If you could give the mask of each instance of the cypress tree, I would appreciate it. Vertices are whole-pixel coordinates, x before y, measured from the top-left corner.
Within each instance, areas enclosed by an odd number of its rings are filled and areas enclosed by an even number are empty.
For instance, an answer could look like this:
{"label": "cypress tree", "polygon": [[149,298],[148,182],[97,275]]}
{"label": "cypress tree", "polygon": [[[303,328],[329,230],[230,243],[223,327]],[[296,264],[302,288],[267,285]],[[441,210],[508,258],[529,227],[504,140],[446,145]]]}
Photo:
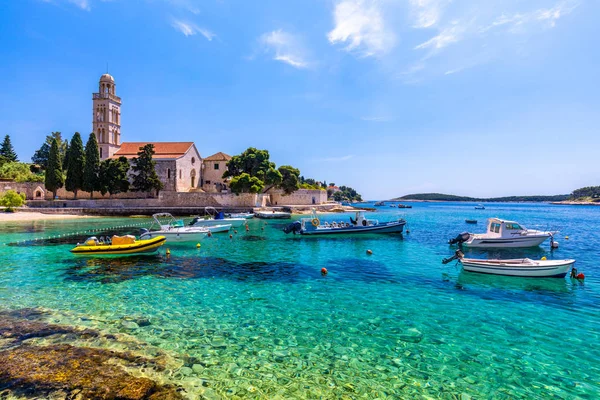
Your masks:
{"label": "cypress tree", "polygon": [[16,152],[15,152],[11,142],[10,137],[9,135],[6,135],[0,148],[0,156],[2,156],[9,162],[17,162],[18,158]]}
{"label": "cypress tree", "polygon": [[155,169],[156,162],[152,159],[154,152],[154,148],[153,144],[147,144],[143,147],[141,147],[137,157],[133,159],[133,164],[132,169],[135,174],[133,180],[133,187],[135,191],[149,192],[154,189],[158,191],[163,188],[163,184],[159,179]]}
{"label": "cypress tree", "polygon": [[70,144],[67,158],[66,159],[67,174],[66,179],[65,186],[68,191],[74,192],[74,198],[77,199],[77,192],[82,189],[83,183],[83,178],[85,162],[85,155],[82,140],[79,132],[75,132]]}
{"label": "cypress tree", "polygon": [[90,193],[90,198],[93,198],[93,191],[100,189],[99,171],[100,167],[100,159],[97,141],[94,133],[91,133],[85,147],[85,162],[83,172],[83,180],[82,189]]}
{"label": "cypress tree", "polygon": [[58,146],[56,139],[54,139],[51,144],[48,161],[48,166],[45,175],[45,188],[53,193],[52,199],[54,199],[56,195],[56,191],[62,187],[63,187],[64,181],[61,159]]}

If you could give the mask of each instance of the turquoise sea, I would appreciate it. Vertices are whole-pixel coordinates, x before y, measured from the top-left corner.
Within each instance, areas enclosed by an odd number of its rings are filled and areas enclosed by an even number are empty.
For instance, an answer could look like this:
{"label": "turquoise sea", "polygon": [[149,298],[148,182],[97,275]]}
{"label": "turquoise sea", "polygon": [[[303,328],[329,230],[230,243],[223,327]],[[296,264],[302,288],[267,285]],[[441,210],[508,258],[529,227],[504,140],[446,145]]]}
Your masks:
{"label": "turquoise sea", "polygon": [[[200,250],[193,244],[168,246],[172,254],[148,257],[108,258],[78,258],[68,253],[73,243],[90,235],[83,230],[98,229],[94,234],[139,232],[133,225],[148,221],[135,218],[104,218],[0,224],[0,310],[42,309],[48,322],[94,328],[114,335],[116,342],[101,340],[86,345],[119,349],[124,346],[151,357],[160,353],[168,359],[167,370],[138,372],[183,387],[190,398],[386,398],[503,399],[521,398],[600,399],[600,207],[515,204],[487,204],[485,210],[475,210],[472,203],[412,203],[413,209],[382,208],[369,216],[383,221],[402,216],[408,221],[409,232],[401,236],[380,235],[317,238],[286,235],[280,229],[289,222],[250,220],[248,233],[241,229],[232,239],[219,233],[203,241]],[[477,257],[575,258],[578,270],[586,275],[585,281],[499,277],[462,272],[456,264],[442,265],[440,260],[454,253],[446,240],[465,230],[484,232],[486,217],[513,219],[530,228],[558,229],[560,248],[551,252],[548,241],[538,248],[504,251],[476,251],[467,254]],[[322,216],[327,221],[347,220],[349,214]],[[466,225],[466,218],[479,220],[479,225]],[[324,266],[330,272],[325,277],[319,272]]]}

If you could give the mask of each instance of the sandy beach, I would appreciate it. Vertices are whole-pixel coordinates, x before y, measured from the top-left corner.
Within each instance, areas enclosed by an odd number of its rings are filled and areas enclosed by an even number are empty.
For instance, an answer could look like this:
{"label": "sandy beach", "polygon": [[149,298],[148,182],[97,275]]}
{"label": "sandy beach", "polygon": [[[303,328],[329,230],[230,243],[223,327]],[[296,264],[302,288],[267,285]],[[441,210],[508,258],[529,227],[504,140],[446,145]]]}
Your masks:
{"label": "sandy beach", "polygon": [[72,219],[89,218],[88,216],[71,214],[46,214],[39,212],[13,212],[15,213],[0,212],[0,222],[22,222],[44,220],[53,220]]}

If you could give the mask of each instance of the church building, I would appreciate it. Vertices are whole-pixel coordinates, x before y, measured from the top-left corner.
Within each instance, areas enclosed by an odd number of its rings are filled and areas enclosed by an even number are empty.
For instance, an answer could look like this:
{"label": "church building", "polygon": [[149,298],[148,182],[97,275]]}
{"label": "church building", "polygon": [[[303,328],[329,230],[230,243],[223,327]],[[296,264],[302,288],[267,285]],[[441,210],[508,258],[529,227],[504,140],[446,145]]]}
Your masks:
{"label": "church building", "polygon": [[155,153],[153,158],[156,162],[156,172],[164,186],[163,190],[167,191],[188,192],[201,190],[203,181],[202,179],[203,161],[194,143],[190,142],[121,142],[121,98],[116,95],[116,86],[114,78],[107,73],[102,75],[99,82],[99,93],[93,93],[93,131],[98,142],[99,151],[101,160],[123,156],[129,159],[136,157],[139,149],[149,143],[153,144]]}

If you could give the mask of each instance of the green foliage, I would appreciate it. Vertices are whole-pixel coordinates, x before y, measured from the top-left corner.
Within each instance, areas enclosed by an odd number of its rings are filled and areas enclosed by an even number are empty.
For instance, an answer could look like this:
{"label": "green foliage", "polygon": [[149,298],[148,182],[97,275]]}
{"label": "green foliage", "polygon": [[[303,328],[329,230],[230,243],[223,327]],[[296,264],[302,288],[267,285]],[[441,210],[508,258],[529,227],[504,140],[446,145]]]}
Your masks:
{"label": "green foliage", "polygon": [[230,182],[230,187],[233,193],[239,194],[240,193],[259,193],[263,190],[264,186],[263,181],[256,177],[251,176],[247,173],[240,173],[242,174],[233,177]]}
{"label": "green foliage", "polygon": [[100,165],[100,171],[99,175],[100,179],[100,190],[103,195],[108,192],[111,195],[129,191],[130,183],[128,179],[128,174],[130,166],[129,162],[126,157],[121,157],[118,159],[108,159],[103,161]]}
{"label": "green foliage", "polygon": [[62,166],[62,163],[59,152],[58,143],[56,139],[54,139],[51,145],[48,162],[48,166],[45,175],[45,186],[47,190],[53,192],[53,199],[55,196],[57,190],[63,187],[64,181]]}
{"label": "green foliage", "polygon": [[281,182],[278,187],[282,189],[286,195],[288,195],[296,191],[300,188],[299,180],[300,170],[288,165],[283,165],[285,166],[280,166],[278,170],[281,174],[282,178]]}
{"label": "green foliage", "polygon": [[44,178],[43,174],[36,174],[31,171],[31,165],[25,163],[15,162],[9,162],[0,166],[0,179],[13,180],[17,182],[44,182]]}
{"label": "green foliage", "polygon": [[600,186],[591,186],[589,187],[584,187],[573,191],[573,192],[570,197],[572,199],[578,199],[587,198],[596,199],[600,198]]}
{"label": "green foliage", "polygon": [[543,195],[521,196],[512,196],[489,198],[480,198],[460,196],[436,193],[425,193],[423,194],[412,194],[396,198],[391,200],[409,200],[432,201],[445,201],[468,202],[547,202],[562,201],[568,199],[569,195],[553,195],[549,196]]}
{"label": "green foliage", "polygon": [[324,182],[319,182],[314,179],[310,178],[304,178],[304,176],[300,176],[299,179],[299,188],[303,189],[316,190],[325,190],[327,186],[328,185]]}
{"label": "green foliage", "polygon": [[0,148],[0,156],[4,157],[8,162],[17,162],[18,158],[16,152],[15,152],[11,142],[10,137],[9,135],[6,135]]}
{"label": "green foliage", "polygon": [[159,191],[163,188],[163,184],[159,179],[155,169],[156,162],[152,159],[154,152],[154,146],[151,144],[147,144],[143,147],[141,147],[137,157],[133,159],[133,165],[132,169],[135,174],[133,180],[133,187],[135,191],[149,192],[153,190]]}
{"label": "green foliage", "polygon": [[85,159],[83,172],[82,189],[90,193],[90,198],[93,198],[93,191],[96,191],[100,189],[99,171],[100,167],[100,162],[98,146],[95,134],[90,133],[88,140],[85,147]]}
{"label": "green foliage", "polygon": [[25,204],[25,194],[21,193],[18,193],[13,190],[7,190],[0,198],[0,206],[5,206],[5,211],[9,212],[13,212],[15,207],[20,207]]}
{"label": "green foliage", "polygon": [[56,140],[59,150],[61,161],[63,165],[66,165],[65,158],[67,154],[67,150],[68,144],[66,140],[63,141],[61,132],[53,132],[49,135],[47,135],[45,141],[40,148],[34,154],[32,158],[32,162],[39,165],[45,170],[48,166],[48,162],[50,150],[51,145],[53,140]]}
{"label": "green foliage", "polygon": [[275,164],[269,161],[269,152],[266,150],[261,150],[251,147],[239,155],[234,156],[227,162],[227,170],[223,173],[223,178],[234,177],[246,173],[253,177],[257,177],[264,182],[265,176],[270,169],[275,169]]}
{"label": "green foliage", "polygon": [[77,198],[77,192],[82,189],[85,161],[85,155],[82,140],[79,132],[75,132],[71,140],[71,144],[69,148],[69,152],[66,158],[68,164],[66,165],[67,173],[65,184],[65,188],[69,191],[74,192],[74,197]]}
{"label": "green foliage", "polygon": [[350,187],[344,186],[340,186],[338,191],[334,192],[333,195],[334,200],[339,201],[362,201],[362,198],[360,194],[354,189]]}

